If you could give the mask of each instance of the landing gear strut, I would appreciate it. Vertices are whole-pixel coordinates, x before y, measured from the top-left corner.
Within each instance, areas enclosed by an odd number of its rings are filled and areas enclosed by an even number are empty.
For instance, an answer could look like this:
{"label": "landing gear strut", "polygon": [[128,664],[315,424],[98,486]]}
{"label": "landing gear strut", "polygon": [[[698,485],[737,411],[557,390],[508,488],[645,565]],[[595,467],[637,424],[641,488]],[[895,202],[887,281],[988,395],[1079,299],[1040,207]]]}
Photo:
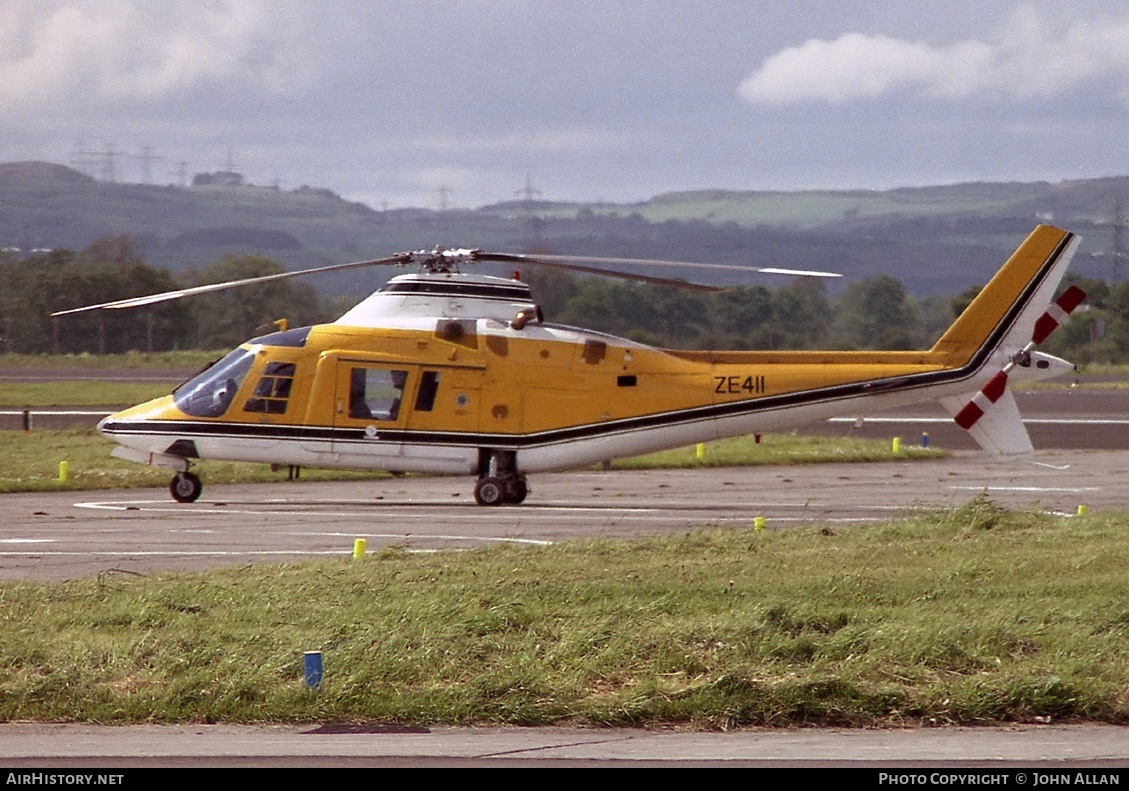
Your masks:
{"label": "landing gear strut", "polygon": [[202,483],[199,477],[190,472],[182,471],[172,478],[169,488],[172,497],[180,503],[191,503],[196,501],[202,493]]}
{"label": "landing gear strut", "polygon": [[474,488],[474,496],[477,504],[485,506],[496,506],[506,504],[520,504],[525,500],[529,492],[529,487],[525,476],[517,472],[515,451],[498,451],[483,449],[480,453],[479,478]]}

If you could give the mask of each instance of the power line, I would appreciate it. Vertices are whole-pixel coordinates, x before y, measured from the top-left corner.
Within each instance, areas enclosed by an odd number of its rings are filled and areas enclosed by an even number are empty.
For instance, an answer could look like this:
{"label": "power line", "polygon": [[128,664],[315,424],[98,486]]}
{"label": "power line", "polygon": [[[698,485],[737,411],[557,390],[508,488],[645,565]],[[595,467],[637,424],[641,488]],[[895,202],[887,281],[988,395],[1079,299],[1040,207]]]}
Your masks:
{"label": "power line", "polygon": [[141,163],[142,171],[142,183],[147,184],[152,184],[152,163],[163,159],[163,157],[152,154],[150,146],[143,146],[141,154],[135,157]]}
{"label": "power line", "polygon": [[453,190],[445,185],[441,185],[437,190],[439,197],[439,207],[440,211],[446,211],[449,207],[449,197]]}

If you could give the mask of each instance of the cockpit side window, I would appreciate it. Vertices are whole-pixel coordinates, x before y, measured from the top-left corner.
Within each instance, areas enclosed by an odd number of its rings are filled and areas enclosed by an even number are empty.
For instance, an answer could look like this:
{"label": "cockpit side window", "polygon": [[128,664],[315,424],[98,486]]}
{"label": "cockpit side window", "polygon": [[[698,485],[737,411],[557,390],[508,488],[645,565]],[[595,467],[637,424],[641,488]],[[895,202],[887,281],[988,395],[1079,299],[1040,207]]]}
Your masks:
{"label": "cockpit side window", "polygon": [[176,407],[186,414],[196,417],[217,417],[225,413],[251,367],[255,356],[251,351],[244,349],[237,349],[175,390],[173,394]]}
{"label": "cockpit side window", "polygon": [[255,387],[252,397],[247,400],[244,406],[244,411],[274,414],[283,414],[286,410],[296,368],[294,363],[270,362],[266,366],[262,375]]}

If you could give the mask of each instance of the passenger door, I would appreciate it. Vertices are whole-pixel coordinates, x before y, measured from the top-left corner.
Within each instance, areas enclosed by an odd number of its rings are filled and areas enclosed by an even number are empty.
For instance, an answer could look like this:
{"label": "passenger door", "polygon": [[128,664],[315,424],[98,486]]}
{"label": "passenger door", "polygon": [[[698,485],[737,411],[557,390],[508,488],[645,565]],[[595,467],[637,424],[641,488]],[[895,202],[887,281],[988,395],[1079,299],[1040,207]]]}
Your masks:
{"label": "passenger door", "polygon": [[439,472],[473,471],[477,463],[483,369],[476,366],[423,366],[394,362],[374,362],[340,359],[337,364],[334,425],[335,429],[334,451],[344,457],[342,462],[391,469],[428,470]]}
{"label": "passenger door", "polygon": [[339,360],[336,373],[333,451],[345,457],[355,457],[354,463],[360,466],[383,468],[388,466],[381,459],[394,463],[402,449],[401,430],[406,421],[405,394],[411,393],[414,386],[412,366],[393,363]]}

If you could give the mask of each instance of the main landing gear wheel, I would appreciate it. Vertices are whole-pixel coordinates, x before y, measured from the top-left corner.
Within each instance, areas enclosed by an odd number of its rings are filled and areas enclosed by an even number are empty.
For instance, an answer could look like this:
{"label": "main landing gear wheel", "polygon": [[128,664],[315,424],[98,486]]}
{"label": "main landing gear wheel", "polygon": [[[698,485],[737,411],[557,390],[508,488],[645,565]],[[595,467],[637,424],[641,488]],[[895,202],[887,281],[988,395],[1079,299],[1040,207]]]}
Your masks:
{"label": "main landing gear wheel", "polygon": [[497,506],[506,501],[505,487],[500,479],[493,477],[486,477],[478,480],[474,488],[474,497],[477,504],[484,506]]}
{"label": "main landing gear wheel", "polygon": [[517,505],[523,503],[529,492],[529,487],[524,477],[519,477],[505,482],[505,503]]}
{"label": "main landing gear wheel", "polygon": [[518,471],[515,451],[480,449],[479,478],[474,489],[474,497],[477,504],[484,506],[496,506],[505,504],[516,505],[522,503],[529,493],[529,487],[525,475]]}
{"label": "main landing gear wheel", "polygon": [[198,476],[190,472],[180,472],[171,480],[169,488],[173,498],[182,503],[191,503],[196,501],[202,493],[202,483]]}
{"label": "main landing gear wheel", "polygon": [[524,477],[520,478],[502,479],[490,476],[478,480],[474,489],[474,495],[476,503],[483,506],[496,506],[504,504],[516,505],[522,503],[528,495],[529,487]]}

